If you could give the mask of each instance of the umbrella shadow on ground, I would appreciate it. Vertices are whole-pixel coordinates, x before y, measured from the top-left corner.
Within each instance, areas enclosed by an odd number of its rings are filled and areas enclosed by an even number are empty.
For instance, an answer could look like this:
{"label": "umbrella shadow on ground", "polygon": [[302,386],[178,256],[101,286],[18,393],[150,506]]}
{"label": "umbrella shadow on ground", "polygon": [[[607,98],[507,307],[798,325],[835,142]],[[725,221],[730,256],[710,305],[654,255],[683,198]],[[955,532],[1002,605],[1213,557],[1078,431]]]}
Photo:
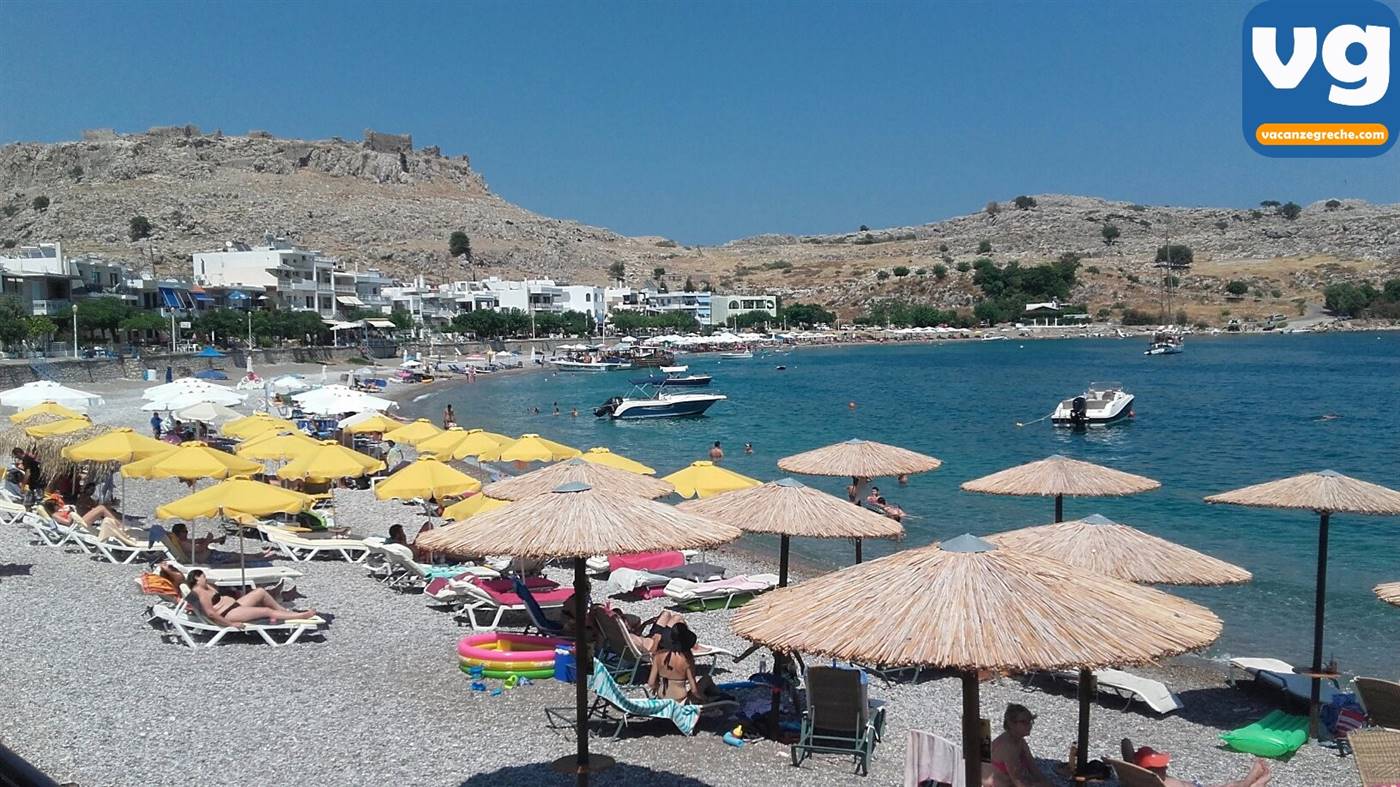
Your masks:
{"label": "umbrella shadow on ground", "polygon": [[1220,730],[1232,730],[1252,723],[1280,706],[1266,695],[1228,686],[1219,686],[1207,688],[1183,690],[1179,693],[1184,707],[1175,714],[1181,718],[1195,724]]}
{"label": "umbrella shadow on ground", "polygon": [[[612,767],[590,774],[589,780],[592,785],[645,785],[659,787],[710,787],[708,783],[693,777],[626,763],[618,763]],[[572,774],[560,774],[552,769],[550,763],[542,762],[506,767],[473,776],[461,783],[460,787],[497,787],[502,784],[528,784],[543,787],[549,785],[573,785],[576,781]]]}

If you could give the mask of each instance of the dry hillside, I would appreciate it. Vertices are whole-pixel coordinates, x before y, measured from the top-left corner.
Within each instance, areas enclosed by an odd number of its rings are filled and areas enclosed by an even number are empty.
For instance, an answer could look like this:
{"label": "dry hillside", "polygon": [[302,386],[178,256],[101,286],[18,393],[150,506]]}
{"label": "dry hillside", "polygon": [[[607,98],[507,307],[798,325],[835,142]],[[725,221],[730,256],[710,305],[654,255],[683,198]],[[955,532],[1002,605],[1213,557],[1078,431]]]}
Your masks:
{"label": "dry hillside", "polygon": [[[957,268],[981,256],[1030,264],[1073,251],[1086,257],[1074,299],[1099,306],[1155,304],[1150,260],[1165,239],[1192,247],[1197,265],[1182,277],[1182,299],[1197,320],[1218,321],[1225,307],[1238,314],[1297,313],[1299,299],[1316,304],[1324,284],[1345,278],[1400,276],[1400,205],[1374,205],[1346,199],[1308,205],[1291,221],[1270,208],[1175,208],[1132,205],[1082,197],[1037,194],[1035,207],[1018,211],[1007,201],[995,215],[980,209],[959,217],[923,225],[815,236],[760,235],[712,247],[682,247],[660,237],[629,238],[605,229],[538,215],[495,196],[465,156],[445,158],[436,147],[414,148],[409,138],[366,132],[364,141],[279,139],[259,132],[233,136],[173,126],[138,134],[88,132],[81,141],[52,144],[16,143],[0,147],[0,239],[10,244],[62,240],[70,253],[99,252],[122,257],[149,257],[165,271],[185,271],[190,253],[273,231],[363,266],[374,265],[400,276],[424,275],[437,281],[468,276],[466,262],[448,257],[445,238],[454,230],[465,230],[472,239],[476,275],[538,275],[582,282],[603,282],[610,263],[623,261],[631,284],[642,284],[660,267],[673,290],[688,277],[726,291],[773,289],[791,299],[822,302],[851,314],[874,298],[899,297],[959,307],[974,297],[971,275]],[[155,228],[150,238],[132,242],[127,237],[128,222],[135,215],[147,216]],[[1222,287],[1234,278],[1250,283],[1251,295],[1226,305]],[[1106,223],[1120,228],[1118,242],[1105,246],[1101,232]],[[903,266],[909,275],[878,277]],[[47,209],[33,207],[40,196],[48,198]],[[990,254],[977,251],[984,240],[992,245]]]}

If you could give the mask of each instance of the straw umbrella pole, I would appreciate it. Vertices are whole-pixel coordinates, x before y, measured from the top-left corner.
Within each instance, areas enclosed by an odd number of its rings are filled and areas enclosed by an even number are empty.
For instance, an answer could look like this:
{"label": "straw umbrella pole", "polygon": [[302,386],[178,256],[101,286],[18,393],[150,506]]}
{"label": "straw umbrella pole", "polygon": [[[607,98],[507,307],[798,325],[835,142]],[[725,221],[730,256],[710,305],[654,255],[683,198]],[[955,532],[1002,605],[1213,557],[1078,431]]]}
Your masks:
{"label": "straw umbrella pole", "polygon": [[1000,547],[967,534],[941,544],[906,551],[829,573],[819,580],[765,593],[736,612],[730,625],[739,636],[788,652],[802,652],[866,663],[944,669],[960,674],[964,693],[962,735],[967,784],[981,784],[978,670],[1018,672],[1079,667],[1088,669],[1146,663],[1206,646],[1218,638],[1222,623],[1208,609],[1158,590],[1088,573],[1047,558]]}
{"label": "straw umbrella pole", "polygon": [[[736,526],[748,532],[780,535],[779,588],[788,586],[790,537],[834,538],[877,538],[901,538],[904,532],[901,524],[882,515],[806,486],[791,478],[784,478],[753,488],[735,491],[713,497],[689,501],[676,506],[679,510],[707,517]],[[773,699],[769,713],[769,733],[776,737],[778,728],[781,686],[776,680],[773,685]],[[785,653],[774,651],[774,676],[781,676],[784,672]]]}
{"label": "straw umbrella pole", "polygon": [[1207,503],[1224,503],[1257,507],[1316,511],[1319,516],[1318,551],[1315,596],[1313,659],[1309,676],[1311,680],[1310,711],[1310,737],[1317,738],[1319,731],[1319,704],[1321,679],[1332,676],[1324,673],[1322,659],[1323,652],[1327,557],[1330,517],[1333,512],[1389,516],[1400,515],[1400,491],[1348,477],[1331,470],[1324,470],[1242,488],[1206,497]]}
{"label": "straw umbrella pole", "polygon": [[[961,484],[962,490],[988,494],[1050,496],[1055,498],[1055,523],[1063,522],[1063,496],[1121,496],[1158,489],[1161,483],[1148,478],[1056,454],[1046,458],[1007,469]],[[1082,772],[1088,763],[1088,724],[1090,708],[1097,691],[1091,669],[1081,669],[1078,684],[1079,715],[1077,772]]]}
{"label": "straw umbrella pole", "polygon": [[488,554],[508,554],[523,558],[547,559],[570,558],[574,562],[577,752],[552,763],[556,771],[575,774],[577,785],[587,785],[590,773],[613,765],[611,758],[589,755],[587,729],[587,687],[593,669],[586,636],[589,582],[584,563],[589,555],[707,547],[731,541],[741,534],[737,528],[632,495],[611,493],[577,481],[559,485],[552,493],[534,496],[431,532],[420,539],[426,548],[460,557]]}
{"label": "straw umbrella pole", "polygon": [[1373,590],[1381,600],[1387,603],[1400,606],[1400,582],[1378,584]]}
{"label": "straw umbrella pole", "polygon": [[[851,439],[842,442],[783,458],[778,461],[779,468],[789,472],[808,475],[851,477],[856,479],[856,495],[874,478],[882,476],[901,476],[936,470],[943,464],[939,459],[896,446],[858,439]],[[855,563],[861,563],[863,559],[863,545],[860,537],[855,538]]]}

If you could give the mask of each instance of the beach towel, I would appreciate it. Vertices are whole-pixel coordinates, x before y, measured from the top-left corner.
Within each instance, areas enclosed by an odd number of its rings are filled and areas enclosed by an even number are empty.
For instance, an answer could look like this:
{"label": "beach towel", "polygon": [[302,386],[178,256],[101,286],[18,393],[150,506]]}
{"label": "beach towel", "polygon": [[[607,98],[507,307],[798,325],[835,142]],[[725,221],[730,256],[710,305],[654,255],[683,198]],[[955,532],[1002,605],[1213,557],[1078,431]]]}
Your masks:
{"label": "beach towel", "polygon": [[[472,579],[473,583],[485,590],[498,605],[514,607],[521,606],[526,602],[514,591],[510,580],[494,580]],[[545,580],[546,587],[553,585],[553,589],[535,590],[530,580],[526,580],[526,586],[539,606],[562,604],[573,597],[573,588],[560,587],[555,583]],[[503,584],[507,590],[498,590]]]}
{"label": "beach towel", "polygon": [[667,580],[677,578],[698,582],[717,581],[722,580],[727,569],[721,566],[705,563],[688,563],[673,568],[659,569],[653,571],[654,574]]}
{"label": "beach towel", "polygon": [[696,584],[688,588],[689,592],[698,595],[725,592],[731,592],[735,593],[768,590],[772,584],[763,581],[751,579],[748,575],[742,575],[733,578]]}
{"label": "beach towel", "polygon": [[628,554],[610,555],[608,557],[610,571],[615,571],[622,568],[648,570],[666,569],[684,565],[686,557],[679,551],[669,551],[667,552],[655,552]]}
{"label": "beach towel", "polygon": [[626,696],[603,664],[594,658],[592,677],[590,681],[590,687],[597,696],[630,715],[652,718],[665,718],[671,720],[684,735],[692,734],[698,722],[701,708],[699,706],[683,704],[671,699],[633,698]]}
{"label": "beach towel", "polygon": [[950,784],[954,787],[965,787],[965,777],[961,747],[953,742],[923,730],[910,729],[908,735],[905,759],[904,787],[919,787],[929,782]]}
{"label": "beach towel", "polygon": [[612,571],[608,577],[607,590],[609,594],[631,592],[638,589],[663,584],[669,580],[649,571],[627,568],[619,568]]}

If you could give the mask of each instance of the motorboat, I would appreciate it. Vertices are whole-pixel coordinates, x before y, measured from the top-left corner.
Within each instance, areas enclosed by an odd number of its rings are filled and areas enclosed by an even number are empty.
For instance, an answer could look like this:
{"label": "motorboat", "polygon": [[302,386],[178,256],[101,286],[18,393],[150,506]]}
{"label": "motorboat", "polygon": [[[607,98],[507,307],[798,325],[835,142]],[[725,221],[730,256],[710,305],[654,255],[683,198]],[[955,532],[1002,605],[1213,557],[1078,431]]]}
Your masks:
{"label": "motorboat", "polygon": [[594,410],[595,416],[613,419],[646,419],[702,416],[714,403],[727,399],[725,395],[704,393],[667,393],[664,385],[655,387],[649,392],[640,386],[636,390],[639,395],[624,397],[618,396],[612,397]]}
{"label": "motorboat", "polygon": [[725,352],[720,352],[719,357],[723,359],[751,359],[754,357],[753,352],[747,349]]}
{"label": "motorboat", "polygon": [[1152,343],[1144,353],[1146,355],[1156,355],[1179,354],[1183,352],[1184,346],[1184,337],[1179,334],[1163,332],[1159,332],[1154,335]]}
{"label": "motorboat", "polygon": [[1133,416],[1133,404],[1135,397],[1123,390],[1120,383],[1091,383],[1083,394],[1061,401],[1050,416],[1054,426],[1085,428],[1092,425],[1105,425],[1114,423]]}
{"label": "motorboat", "polygon": [[712,380],[712,376],[707,374],[686,374],[689,366],[662,366],[657,369],[663,374],[655,375],[644,378],[634,378],[630,381],[637,386],[649,385],[658,386],[708,386]]}
{"label": "motorboat", "polygon": [[630,362],[606,361],[588,361],[552,358],[547,361],[559,371],[582,372],[603,372],[628,369],[632,366]]}

